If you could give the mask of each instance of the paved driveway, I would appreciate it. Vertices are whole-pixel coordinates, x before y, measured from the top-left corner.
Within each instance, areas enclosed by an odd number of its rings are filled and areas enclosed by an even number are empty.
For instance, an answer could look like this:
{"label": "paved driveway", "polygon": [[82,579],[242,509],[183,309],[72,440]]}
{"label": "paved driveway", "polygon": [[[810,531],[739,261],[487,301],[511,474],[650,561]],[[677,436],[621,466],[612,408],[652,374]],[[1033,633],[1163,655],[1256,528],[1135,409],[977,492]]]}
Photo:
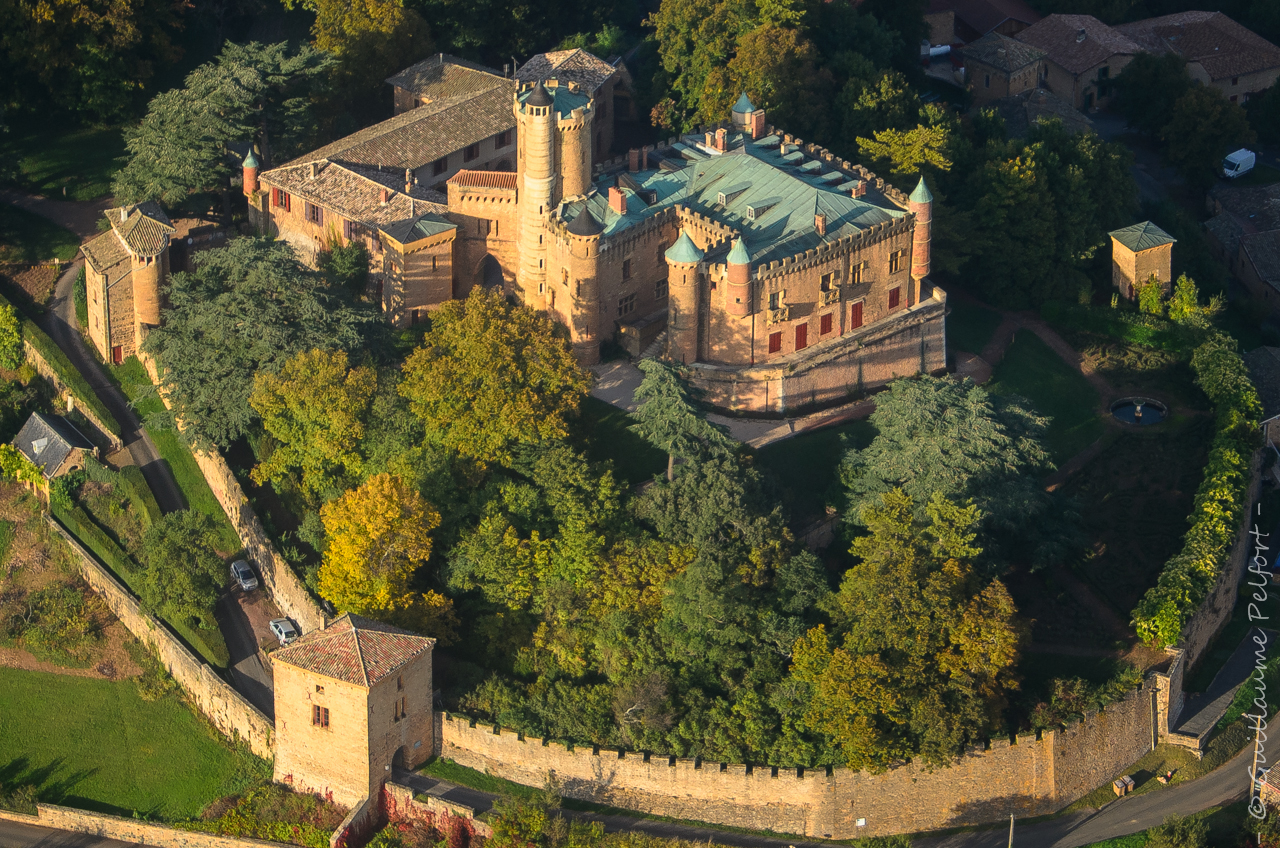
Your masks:
{"label": "paved driveway", "polygon": [[274,718],[274,686],[272,672],[262,664],[258,648],[263,639],[272,638],[269,628],[269,621],[282,615],[262,587],[247,594],[235,587],[228,589],[219,600],[215,613],[230,654],[232,683],[249,701],[269,718]]}

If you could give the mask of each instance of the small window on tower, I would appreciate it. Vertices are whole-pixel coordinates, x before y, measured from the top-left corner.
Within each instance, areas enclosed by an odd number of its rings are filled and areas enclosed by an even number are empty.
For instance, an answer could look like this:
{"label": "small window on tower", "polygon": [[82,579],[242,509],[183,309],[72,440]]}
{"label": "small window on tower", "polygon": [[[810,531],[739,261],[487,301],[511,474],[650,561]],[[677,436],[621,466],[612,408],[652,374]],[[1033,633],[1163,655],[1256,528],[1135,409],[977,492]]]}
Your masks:
{"label": "small window on tower", "polygon": [[330,724],[329,708],[317,705],[313,705],[313,726],[324,728],[328,728]]}
{"label": "small window on tower", "polygon": [[857,285],[863,282],[864,268],[866,263],[857,263],[852,266],[850,277],[851,284]]}
{"label": "small window on tower", "polygon": [[403,680],[402,676],[397,676],[397,690],[402,692],[403,688]]}
{"label": "small window on tower", "polygon": [[889,270],[890,274],[897,273],[902,270],[902,263],[903,251],[896,251],[890,255]]}

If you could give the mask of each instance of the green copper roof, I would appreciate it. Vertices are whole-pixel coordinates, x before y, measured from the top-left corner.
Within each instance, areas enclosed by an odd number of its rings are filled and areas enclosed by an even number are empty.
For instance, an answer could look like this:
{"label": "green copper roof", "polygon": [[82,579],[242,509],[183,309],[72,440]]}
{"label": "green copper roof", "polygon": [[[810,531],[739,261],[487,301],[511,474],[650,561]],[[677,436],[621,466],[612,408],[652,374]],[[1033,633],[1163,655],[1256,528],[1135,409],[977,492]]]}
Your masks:
{"label": "green copper roof", "polygon": [[732,109],[733,112],[749,114],[755,111],[755,108],[745,92],[742,92]]}
{"label": "green copper roof", "polygon": [[457,228],[455,223],[434,215],[428,214],[420,217],[397,221],[381,227],[381,231],[402,244],[406,245]]}
{"label": "green copper roof", "polygon": [[[555,110],[560,117],[568,117],[573,110],[588,105],[589,98],[583,94],[570,91],[566,85],[544,88],[540,84],[519,94],[519,102],[525,104],[535,92],[543,91],[552,98]],[[539,105],[536,101],[533,105]]]}
{"label": "green copper roof", "polygon": [[702,260],[704,252],[698,249],[686,232],[682,231],[680,237],[674,245],[665,252],[666,259],[671,263],[686,264],[696,264]]}
{"label": "green copper roof", "polygon": [[728,255],[726,260],[728,264],[744,265],[750,263],[750,257],[749,253],[746,249],[742,238],[737,238],[734,242],[732,249]]}
{"label": "green copper roof", "polygon": [[1176,242],[1174,238],[1150,221],[1146,221],[1113,231],[1108,234],[1132,251],[1137,252]]}
{"label": "green copper roof", "polygon": [[928,203],[932,202],[933,198],[926,185],[922,175],[917,186],[910,195],[909,200],[914,203]]}
{"label": "green copper roof", "polygon": [[259,163],[254,154],[252,149],[250,149],[249,153],[243,161],[243,167],[248,168],[256,168],[260,167]]}

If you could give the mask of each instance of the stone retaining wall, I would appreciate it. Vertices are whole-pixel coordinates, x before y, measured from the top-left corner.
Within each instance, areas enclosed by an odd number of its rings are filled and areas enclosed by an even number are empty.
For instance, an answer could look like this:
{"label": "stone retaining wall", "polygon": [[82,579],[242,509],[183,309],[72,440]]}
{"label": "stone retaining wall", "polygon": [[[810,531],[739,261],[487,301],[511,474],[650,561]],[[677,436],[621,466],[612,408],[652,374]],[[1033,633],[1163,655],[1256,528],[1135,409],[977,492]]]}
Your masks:
{"label": "stone retaining wall", "polygon": [[75,409],[86,418],[109,444],[113,452],[124,447],[121,438],[113,433],[96,415],[87,403],[75,402],[74,395],[37,349],[25,338],[23,343],[26,360],[30,362],[40,376],[48,381],[58,393],[71,398]]}
{"label": "stone retaining wall", "polygon": [[166,668],[186,691],[197,708],[226,736],[243,738],[255,754],[266,759],[272,759],[274,731],[273,723],[206,664],[195,657],[165,625],[142,609],[139,601],[68,532],[54,519],[48,518],[49,526],[64,539],[75,553],[80,570],[86,581],[105,601],[117,618],[144,644],[155,649]]}
{"label": "stone retaining wall", "polygon": [[228,837],[182,830],[138,820],[78,810],[54,805],[38,804],[40,826],[143,845],[167,848],[245,848],[250,845],[256,848],[297,848],[280,843],[244,837]]}

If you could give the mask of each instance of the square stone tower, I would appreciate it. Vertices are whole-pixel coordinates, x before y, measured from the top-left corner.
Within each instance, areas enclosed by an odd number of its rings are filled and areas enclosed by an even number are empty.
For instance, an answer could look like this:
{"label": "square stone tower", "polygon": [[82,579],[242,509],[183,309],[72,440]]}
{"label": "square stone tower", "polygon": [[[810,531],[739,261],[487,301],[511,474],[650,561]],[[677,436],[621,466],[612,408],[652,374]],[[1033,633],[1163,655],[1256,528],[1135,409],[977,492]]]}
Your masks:
{"label": "square stone tower", "polygon": [[377,793],[394,768],[414,768],[431,756],[433,744],[432,653],[435,640],[348,613],[323,630],[313,631],[272,655],[275,689],[275,780],[351,807]]}
{"label": "square stone tower", "polygon": [[1136,289],[1155,275],[1160,282],[1166,296],[1171,292],[1171,255],[1172,245],[1176,240],[1150,221],[1146,221],[1108,233],[1112,238],[1113,258],[1112,269],[1113,283],[1124,297],[1132,299],[1136,296]]}

